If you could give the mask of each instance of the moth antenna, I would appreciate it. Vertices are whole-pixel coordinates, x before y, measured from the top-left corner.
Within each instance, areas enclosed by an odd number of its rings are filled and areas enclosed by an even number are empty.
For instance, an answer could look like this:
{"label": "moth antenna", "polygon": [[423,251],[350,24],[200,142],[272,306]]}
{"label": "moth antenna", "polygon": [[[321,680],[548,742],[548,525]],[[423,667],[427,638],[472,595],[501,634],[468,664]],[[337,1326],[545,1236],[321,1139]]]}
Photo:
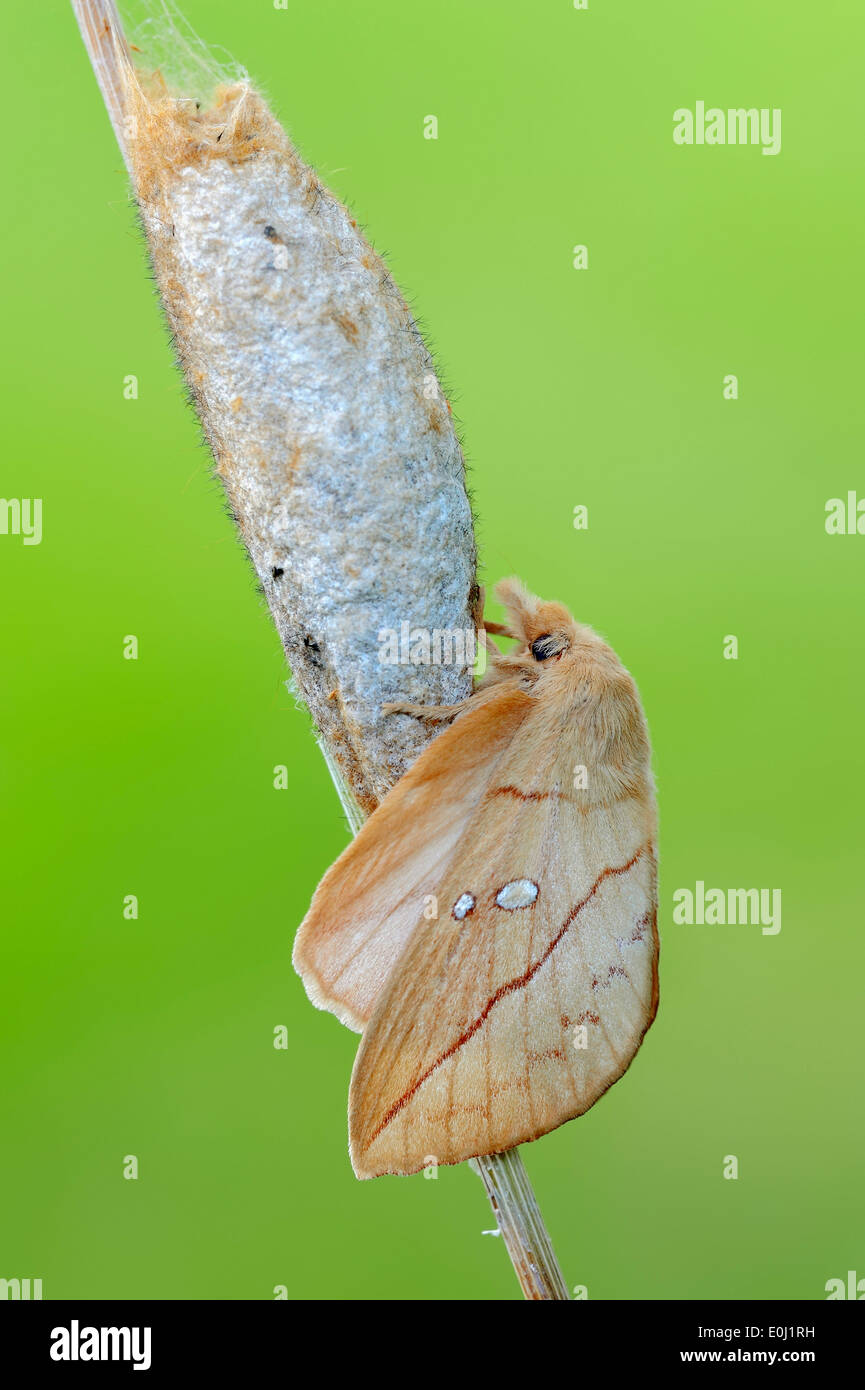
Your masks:
{"label": "moth antenna", "polygon": [[518,578],[512,577],[501,581],[495,587],[496,599],[506,607],[511,621],[511,627],[517,631],[511,633],[515,640],[526,641],[526,634],[538,608],[539,600],[529,592]]}

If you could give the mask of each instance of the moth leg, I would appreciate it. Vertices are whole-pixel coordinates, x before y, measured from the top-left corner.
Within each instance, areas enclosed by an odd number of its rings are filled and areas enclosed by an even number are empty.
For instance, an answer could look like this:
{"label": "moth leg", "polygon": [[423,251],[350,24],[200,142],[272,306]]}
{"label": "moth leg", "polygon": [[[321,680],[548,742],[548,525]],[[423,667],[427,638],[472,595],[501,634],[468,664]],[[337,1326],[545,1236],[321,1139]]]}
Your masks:
{"label": "moth leg", "polygon": [[505,624],[501,624],[493,621],[485,620],[483,626],[485,633],[503,636],[515,640],[520,640],[519,635],[515,633]]}
{"label": "moth leg", "polygon": [[473,702],[471,697],[452,705],[427,705],[408,702],[390,702],[382,704],[382,711],[384,715],[403,714],[420,719],[426,722],[446,722],[452,719],[469,707]]}

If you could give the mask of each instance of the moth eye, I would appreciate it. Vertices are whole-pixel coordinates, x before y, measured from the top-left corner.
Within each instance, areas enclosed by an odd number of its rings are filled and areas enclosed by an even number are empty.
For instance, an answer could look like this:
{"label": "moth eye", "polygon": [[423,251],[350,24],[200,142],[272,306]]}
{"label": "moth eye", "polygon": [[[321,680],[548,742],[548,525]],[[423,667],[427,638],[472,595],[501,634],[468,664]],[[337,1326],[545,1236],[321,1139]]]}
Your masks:
{"label": "moth eye", "polygon": [[561,637],[550,634],[543,634],[532,642],[530,649],[533,656],[537,661],[544,661],[555,655],[561,653],[565,645]]}
{"label": "moth eye", "polygon": [[500,908],[510,911],[530,906],[534,903],[538,896],[539,890],[538,886],[534,881],[526,879],[518,879],[507,884],[500,889],[496,897],[496,903]]}
{"label": "moth eye", "polygon": [[461,921],[474,909],[476,900],[472,894],[468,893],[463,893],[454,904],[452,910],[452,915],[456,920]]}

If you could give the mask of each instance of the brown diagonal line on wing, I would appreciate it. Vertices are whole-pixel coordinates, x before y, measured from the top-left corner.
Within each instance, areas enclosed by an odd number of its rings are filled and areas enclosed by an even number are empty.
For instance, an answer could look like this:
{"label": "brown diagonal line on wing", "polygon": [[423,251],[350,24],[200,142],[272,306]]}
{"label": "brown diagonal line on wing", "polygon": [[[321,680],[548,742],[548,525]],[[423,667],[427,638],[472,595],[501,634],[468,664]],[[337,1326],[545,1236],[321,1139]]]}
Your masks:
{"label": "brown diagonal line on wing", "polygon": [[606,811],[612,806],[628,800],[637,799],[644,793],[635,791],[628,791],[620,795],[592,803],[585,803],[582,799],[560,790],[540,790],[534,789],[524,790],[513,784],[507,784],[490,789],[485,795],[489,799],[499,796],[509,796],[522,802],[539,802],[547,800],[563,801],[575,807],[579,814],[584,815]]}
{"label": "brown diagonal line on wing", "polygon": [[623,866],[606,866],[584,897],[570,911],[555,936],[535,963],[522,975],[501,985],[487,1002],[480,1014],[455,1042],[442,1053],[389,1109],[364,1146],[365,1152],[430,1076],[465,1044],[480,1028],[492,1009],[506,995],[524,987],[544,964],[579,914],[595,896],[603,882],[610,877],[619,876],[629,871],[652,846],[648,843],[642,846]]}

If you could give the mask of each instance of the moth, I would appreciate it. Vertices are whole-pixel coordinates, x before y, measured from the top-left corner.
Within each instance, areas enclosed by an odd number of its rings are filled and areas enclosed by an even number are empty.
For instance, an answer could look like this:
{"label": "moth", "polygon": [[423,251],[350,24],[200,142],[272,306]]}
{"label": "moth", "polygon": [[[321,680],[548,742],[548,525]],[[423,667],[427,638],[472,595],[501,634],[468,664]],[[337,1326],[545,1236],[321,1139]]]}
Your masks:
{"label": "moth", "polygon": [[[558,603],[540,601],[513,578],[496,586],[509,621],[483,624],[489,667],[471,697],[456,706],[390,705],[387,711],[446,724],[384,799],[318,886],[296,939],[293,960],[312,1001],[363,1034],[352,1074],[349,1102],[350,1155],[357,1177],[413,1173],[432,1163],[451,1164],[530,1141],[584,1112],[626,1071],[656,1013],[658,1003],[657,818],[648,730],[635,683],[612,649]],[[515,640],[516,648],[504,654],[486,633]]]}

